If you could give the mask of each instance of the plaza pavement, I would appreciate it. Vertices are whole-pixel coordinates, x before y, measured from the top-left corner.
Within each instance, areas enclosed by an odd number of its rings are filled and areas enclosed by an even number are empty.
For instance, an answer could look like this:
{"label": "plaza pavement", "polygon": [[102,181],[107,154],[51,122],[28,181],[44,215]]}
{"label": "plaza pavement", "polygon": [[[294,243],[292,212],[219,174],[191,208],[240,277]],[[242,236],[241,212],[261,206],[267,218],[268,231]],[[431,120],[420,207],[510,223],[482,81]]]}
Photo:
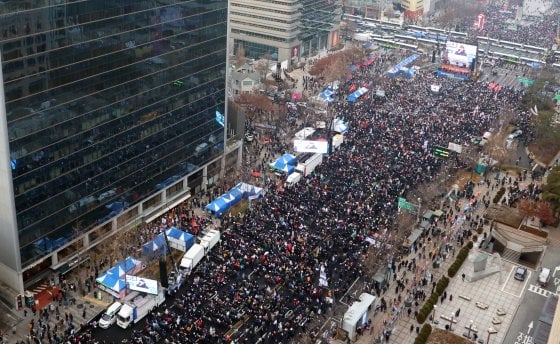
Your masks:
{"label": "plaza pavement", "polygon": [[[497,273],[476,281],[469,282],[468,277],[462,282],[462,274],[469,276],[473,271],[472,259],[480,252],[476,244],[461,267],[446,289],[447,299],[438,301],[433,324],[429,317],[424,324],[432,324],[433,328],[445,329],[445,325],[450,325],[451,315],[460,309],[459,317],[454,317],[452,329],[454,333],[460,336],[468,332],[467,327],[473,319],[473,326],[481,343],[486,343],[488,336],[488,330],[491,326],[496,332],[491,334],[489,343],[495,344],[502,343],[508,330],[519,304],[525,284],[529,280],[529,276],[522,282],[513,279],[513,264],[500,258],[500,263],[502,267],[501,273]],[[381,337],[385,322],[390,323],[392,318],[390,311],[389,301],[397,297],[395,293],[395,282],[392,275],[389,279],[389,287],[386,293],[381,295],[388,302],[388,311],[384,313],[375,313],[373,308],[368,315],[374,325],[373,334],[369,331],[357,337],[355,343],[363,344],[382,343],[387,342]],[[389,343],[408,344],[413,343],[417,335],[416,327],[420,328],[424,325],[419,324],[414,316],[414,305],[409,318],[404,306],[394,321]],[[455,261],[454,254],[450,255],[444,260],[439,268],[431,269],[426,259],[421,259],[416,251],[404,258],[410,260],[415,257],[419,265],[434,274],[434,281],[438,281],[443,275],[447,276],[447,271],[450,265]],[[485,195],[489,190],[485,184],[478,184],[474,190],[474,194]],[[482,205],[477,207],[474,214],[482,216],[487,209]],[[426,300],[431,294],[431,284],[423,288],[426,293]],[[487,260],[487,267],[496,266],[490,255]],[[477,306],[477,302],[488,307],[483,309]],[[490,200],[498,188],[494,188],[494,192],[490,191]],[[419,301],[418,312],[425,302]],[[487,234],[490,226],[484,225],[484,230]],[[403,269],[401,273],[397,274],[397,278],[402,279]],[[494,182],[494,174],[487,176]],[[455,244],[455,253],[461,248]],[[401,291],[401,296],[405,297],[405,293]],[[412,274],[407,271],[407,278]],[[478,235],[480,243],[482,235]]]}

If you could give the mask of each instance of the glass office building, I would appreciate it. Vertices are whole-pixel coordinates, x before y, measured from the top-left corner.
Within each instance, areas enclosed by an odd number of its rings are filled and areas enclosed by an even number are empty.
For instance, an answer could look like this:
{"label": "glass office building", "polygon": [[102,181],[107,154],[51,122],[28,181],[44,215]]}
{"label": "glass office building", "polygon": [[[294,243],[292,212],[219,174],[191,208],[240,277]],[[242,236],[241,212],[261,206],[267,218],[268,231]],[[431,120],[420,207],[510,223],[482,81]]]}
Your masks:
{"label": "glass office building", "polygon": [[202,188],[223,169],[221,160],[224,150],[224,115],[227,29],[227,0],[7,0],[0,3],[0,44],[4,97],[0,111],[0,152],[0,202],[2,222],[0,233],[0,275],[10,274],[3,281],[19,292],[48,269],[55,269],[76,253],[68,244],[79,239],[85,249],[106,235],[150,214],[192,191]]}

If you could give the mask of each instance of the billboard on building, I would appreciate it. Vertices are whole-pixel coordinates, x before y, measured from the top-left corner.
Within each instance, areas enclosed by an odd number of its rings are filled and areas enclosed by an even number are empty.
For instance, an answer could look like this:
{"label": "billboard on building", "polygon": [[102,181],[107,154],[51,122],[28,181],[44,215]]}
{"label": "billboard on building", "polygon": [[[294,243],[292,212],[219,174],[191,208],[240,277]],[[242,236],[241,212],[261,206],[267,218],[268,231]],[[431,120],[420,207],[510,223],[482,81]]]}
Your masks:
{"label": "billboard on building", "polygon": [[130,275],[125,275],[125,281],[128,289],[135,291],[152,294],[157,295],[158,293],[158,281],[142,277]]}
{"label": "billboard on building", "polygon": [[294,140],[294,152],[304,152],[319,153],[324,154],[328,153],[328,141],[321,141],[301,140]]}
{"label": "billboard on building", "polygon": [[300,45],[291,48],[291,58],[292,62],[297,61],[298,61],[300,54]]}
{"label": "billboard on building", "polygon": [[484,29],[485,19],[485,15],[482,13],[481,13],[477,16],[477,20],[475,21],[475,25],[479,30],[483,30]]}
{"label": "billboard on building", "polygon": [[339,34],[338,30],[332,32],[332,36],[331,47],[333,47],[333,48],[337,46],[339,42]]}
{"label": "billboard on building", "polygon": [[470,66],[472,62],[476,57],[477,53],[477,46],[461,43],[459,42],[447,41],[446,44],[442,59],[442,64],[457,66],[466,68]]}

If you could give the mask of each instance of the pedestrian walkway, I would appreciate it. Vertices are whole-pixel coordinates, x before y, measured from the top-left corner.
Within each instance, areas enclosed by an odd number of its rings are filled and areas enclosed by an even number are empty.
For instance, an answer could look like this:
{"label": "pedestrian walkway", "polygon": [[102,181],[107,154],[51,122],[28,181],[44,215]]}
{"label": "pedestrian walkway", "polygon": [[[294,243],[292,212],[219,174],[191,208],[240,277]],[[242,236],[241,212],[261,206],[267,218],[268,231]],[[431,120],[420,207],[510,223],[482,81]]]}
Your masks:
{"label": "pedestrian walkway", "polygon": [[[453,321],[452,329],[455,334],[461,336],[469,332],[476,333],[479,338],[486,338],[490,326],[497,331],[492,338],[495,343],[501,343],[513,318],[521,297],[523,286],[515,282],[510,272],[514,268],[514,264],[501,260],[502,273],[496,273],[472,283],[462,279],[462,275],[471,275],[473,271],[473,265],[472,260],[481,252],[475,245],[459,271],[446,288],[446,297],[441,299],[431,315],[435,315],[433,322],[429,317],[424,324],[431,323],[434,328],[444,329]],[[395,309],[389,306],[387,312],[377,313],[372,309],[367,316],[373,319],[373,335],[369,330],[357,338],[356,343],[370,344],[376,340],[380,343],[384,343],[383,331],[387,329],[390,333],[389,342],[403,344],[413,343],[417,335],[417,331],[424,325],[417,322],[415,314],[424,304],[425,300],[418,300],[418,307],[412,302],[410,314],[406,311],[409,307],[402,306]],[[442,276],[447,276],[448,267],[456,260],[452,250],[439,267],[431,269],[431,259],[422,256],[421,252],[414,252],[402,259],[410,261],[414,259],[418,262],[417,266],[421,266],[434,275],[433,281],[437,282]],[[391,304],[398,299],[404,300],[407,292],[400,290],[396,293],[395,286],[395,280],[392,275],[389,279],[389,286],[386,293],[379,296]],[[495,191],[491,191],[486,183],[481,183],[475,186],[474,193],[481,197],[488,192],[491,200]],[[474,209],[471,218],[485,214],[486,209],[480,201],[479,206]],[[406,282],[406,276],[411,274],[405,270],[397,274],[397,280]],[[426,293],[426,299],[431,293],[432,283],[423,288]],[[494,174],[487,176],[494,182]],[[467,329],[472,320],[472,330]],[[457,252],[460,247],[454,242]],[[444,229],[440,221],[438,228]],[[489,230],[488,226],[484,226],[485,232]],[[424,245],[431,245],[424,240]],[[488,266],[492,258],[488,258]],[[465,222],[461,227],[467,227]]]}

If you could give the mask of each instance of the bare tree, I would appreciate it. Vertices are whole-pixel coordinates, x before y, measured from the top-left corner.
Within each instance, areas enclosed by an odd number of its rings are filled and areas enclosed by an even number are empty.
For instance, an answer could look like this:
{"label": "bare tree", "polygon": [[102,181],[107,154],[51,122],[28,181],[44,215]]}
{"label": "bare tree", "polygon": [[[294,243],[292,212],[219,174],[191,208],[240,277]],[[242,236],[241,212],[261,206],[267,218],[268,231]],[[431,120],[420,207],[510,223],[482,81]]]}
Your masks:
{"label": "bare tree", "polygon": [[237,48],[235,55],[235,57],[236,67],[240,67],[244,65],[247,61],[246,57],[246,53],[244,47],[240,44]]}

